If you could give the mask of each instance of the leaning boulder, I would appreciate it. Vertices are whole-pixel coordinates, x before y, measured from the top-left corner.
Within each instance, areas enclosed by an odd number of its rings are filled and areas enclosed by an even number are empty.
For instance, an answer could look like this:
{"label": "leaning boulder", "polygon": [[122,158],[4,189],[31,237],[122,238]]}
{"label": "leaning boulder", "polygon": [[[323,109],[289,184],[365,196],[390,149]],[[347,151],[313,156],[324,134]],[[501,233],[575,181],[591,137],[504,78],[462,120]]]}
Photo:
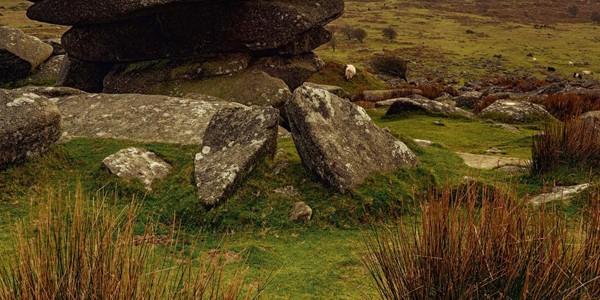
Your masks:
{"label": "leaning boulder", "polygon": [[195,183],[197,187],[197,194],[201,202],[207,206],[215,206],[227,198],[256,164],[266,157],[273,157],[276,151],[279,113],[277,109],[266,107],[254,107],[244,108],[233,108],[220,111],[213,117],[203,137],[200,149],[195,158]]}
{"label": "leaning boulder", "polygon": [[419,112],[437,116],[462,118],[471,119],[475,117],[473,114],[467,111],[445,103],[427,99],[419,98],[411,99],[413,98],[400,98],[394,101],[391,100],[392,103],[386,114],[389,115],[406,114],[414,112]]}
{"label": "leaning boulder", "polygon": [[28,157],[39,155],[43,153],[54,143],[61,137],[61,116],[56,106],[46,98],[32,93],[25,93],[17,91],[0,90],[0,166],[20,161]]}
{"label": "leaning boulder", "polygon": [[50,58],[33,71],[32,74],[21,80],[16,84],[21,85],[47,86],[54,85],[57,81],[65,55],[58,55]]}
{"label": "leaning boulder", "polygon": [[241,107],[242,105],[223,101],[213,97],[202,95],[195,99],[190,99],[151,95],[127,94],[82,94],[66,97],[54,98],[64,119],[65,134],[69,136],[122,139],[145,142],[154,142],[184,144],[199,144],[202,136],[212,117],[219,111],[226,108]]}
{"label": "leaning boulder", "polygon": [[325,182],[342,192],[348,192],[364,182],[367,177],[377,172],[393,171],[402,167],[412,167],[418,164],[418,159],[412,151],[403,143],[395,138],[389,133],[377,127],[363,109],[324,90],[304,86],[295,90],[294,97],[285,106],[294,142],[304,165]]}
{"label": "leaning boulder", "polygon": [[0,83],[5,83],[26,77],[32,70],[36,68],[49,58],[53,51],[52,47],[35,37],[24,34],[21,30],[4,26],[0,26]]}
{"label": "leaning boulder", "polygon": [[168,163],[161,159],[154,153],[142,148],[131,147],[126,149],[123,149],[107,157],[102,162],[103,166],[107,168],[112,174],[122,178],[135,178],[140,180],[145,186],[147,190],[151,190],[152,183],[156,180],[164,179],[171,172],[172,168]]}
{"label": "leaning boulder", "polygon": [[546,120],[552,118],[550,114],[540,105],[525,101],[505,100],[498,100],[480,112],[480,117],[497,121],[508,123],[519,123],[536,122]]}

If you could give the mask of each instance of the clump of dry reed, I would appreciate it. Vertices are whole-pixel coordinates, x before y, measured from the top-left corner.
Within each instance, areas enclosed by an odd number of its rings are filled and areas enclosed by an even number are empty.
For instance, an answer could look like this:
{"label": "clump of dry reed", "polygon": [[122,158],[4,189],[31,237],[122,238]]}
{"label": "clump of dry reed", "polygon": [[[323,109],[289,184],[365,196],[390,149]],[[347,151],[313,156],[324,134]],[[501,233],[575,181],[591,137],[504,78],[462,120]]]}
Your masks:
{"label": "clump of dry reed", "polygon": [[591,118],[587,120],[575,119],[569,120],[563,123],[552,123],[546,125],[543,133],[536,135],[533,140],[532,153],[531,174],[538,175],[563,168],[577,169],[581,171],[598,170],[600,167],[600,122]]}
{"label": "clump of dry reed", "polygon": [[564,93],[553,94],[543,97],[534,98],[532,102],[539,104],[545,107],[548,112],[561,121],[565,121],[590,111],[600,110],[600,93],[596,92],[581,93],[569,92],[562,92]]}
{"label": "clump of dry reed", "polygon": [[454,195],[449,189],[442,193],[432,193],[422,205],[422,214],[415,224],[398,223],[391,226],[376,226],[364,241],[369,254],[363,257],[363,261],[371,276],[381,299],[600,299],[600,198],[596,195],[592,205],[582,217],[580,229],[569,232],[564,218],[559,212],[544,207],[536,209],[516,201],[505,194],[496,192],[480,193],[474,189],[456,191],[461,195]]}
{"label": "clump of dry reed", "polygon": [[[224,261],[217,257],[202,257],[195,259],[180,252],[173,253],[179,244],[170,249],[158,249],[151,243],[136,243],[134,231],[140,207],[134,203],[121,210],[107,204],[106,198],[97,201],[87,199],[79,188],[74,197],[49,196],[47,201],[29,220],[19,223],[15,234],[14,254],[0,259],[0,299],[192,299],[254,299],[261,292],[261,288],[252,289],[245,284],[242,268],[231,276],[224,274]],[[144,234],[152,234],[153,228],[148,225]]]}

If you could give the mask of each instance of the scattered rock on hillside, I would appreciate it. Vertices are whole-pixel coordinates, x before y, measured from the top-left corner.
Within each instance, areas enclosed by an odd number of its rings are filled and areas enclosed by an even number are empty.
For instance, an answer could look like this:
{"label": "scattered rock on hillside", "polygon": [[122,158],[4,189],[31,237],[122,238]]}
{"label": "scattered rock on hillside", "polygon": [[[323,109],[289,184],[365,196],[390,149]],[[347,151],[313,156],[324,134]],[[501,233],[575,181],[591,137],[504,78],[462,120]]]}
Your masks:
{"label": "scattered rock on hillside", "polygon": [[504,166],[513,166],[526,167],[530,164],[530,160],[515,158],[503,157],[487,155],[482,155],[458,152],[457,154],[462,158],[465,164],[472,168],[481,169],[485,169],[489,170],[497,168]]}
{"label": "scattered rock on hillside", "polygon": [[504,100],[498,100],[480,112],[480,117],[502,122],[513,123],[522,123],[542,121],[551,118],[551,116],[542,106],[532,103],[524,101]]}
{"label": "scattered rock on hillside", "polygon": [[9,82],[26,77],[32,70],[36,68],[49,58],[53,51],[52,47],[35,37],[24,34],[21,30],[4,26],[0,26],[0,83],[4,83]]}
{"label": "scattered rock on hillside", "polygon": [[28,157],[39,155],[43,153],[54,143],[60,138],[62,132],[61,125],[61,116],[56,106],[46,98],[32,93],[25,93],[17,91],[0,90],[0,166],[20,161]]}
{"label": "scattered rock on hillside", "polygon": [[456,106],[465,108],[474,109],[477,102],[481,99],[482,95],[482,93],[477,91],[471,91],[463,93],[459,96],[455,97],[454,102],[455,100]]}
{"label": "scattered rock on hillside", "polygon": [[147,190],[152,190],[151,186],[154,180],[160,180],[166,178],[173,168],[168,163],[161,159],[154,153],[142,148],[130,147],[132,148],[123,149],[105,158],[101,163],[113,174],[122,178],[136,178],[142,181]]}
{"label": "scattered rock on hillside", "polygon": [[406,114],[414,112],[422,112],[433,115],[447,117],[456,117],[470,119],[474,118],[473,114],[462,109],[437,101],[426,99],[416,99],[402,98],[400,99],[396,99],[387,111],[386,115]]}
{"label": "scattered rock on hillside", "polygon": [[558,82],[560,83],[554,83],[543,87],[539,89],[536,93],[539,95],[546,95],[555,94],[569,90],[571,88],[568,84],[563,82]]}
{"label": "scattered rock on hillside", "polygon": [[419,145],[419,146],[424,147],[428,147],[433,146],[434,143],[432,141],[420,139],[414,139],[413,141]]}
{"label": "scattered rock on hillside", "polygon": [[292,221],[302,221],[302,222],[310,220],[313,212],[311,207],[309,206],[304,202],[296,202],[292,207],[292,208],[289,214],[289,220]]}
{"label": "scattered rock on hillside", "polygon": [[567,200],[582,192],[586,190],[590,187],[590,184],[582,184],[574,186],[555,187],[552,192],[548,193],[541,194],[534,197],[529,200],[531,204],[535,205],[535,206],[554,201],[563,200]]}
{"label": "scattered rock on hillside", "polygon": [[388,90],[368,90],[361,92],[361,96],[364,101],[371,102],[379,102],[397,98],[401,98],[406,97],[413,95],[421,95],[422,91],[418,89],[392,89]]}
{"label": "scattered rock on hillside", "polygon": [[200,148],[200,152],[195,155],[195,182],[199,199],[204,205],[214,206],[225,200],[256,164],[266,157],[273,157],[276,150],[279,113],[277,109],[266,107],[255,107],[224,109],[214,115],[205,133]]}
{"label": "scattered rock on hillside", "polygon": [[309,87],[321,89],[328,91],[328,92],[337,96],[344,99],[351,100],[351,95],[345,90],[341,87],[337,86],[320,84],[309,82],[305,82],[304,85]]}
{"label": "scattered rock on hillside", "polygon": [[71,136],[76,136],[96,138],[111,138],[147,142],[155,142],[185,144],[199,144],[203,134],[213,116],[219,111],[226,108],[241,107],[242,105],[223,101],[206,95],[201,99],[190,99],[151,95],[127,94],[82,94],[67,97],[57,98],[55,100],[63,118],[65,133]]}
{"label": "scattered rock on hillside", "polygon": [[504,172],[510,174],[515,174],[525,172],[529,169],[527,167],[506,165],[508,166],[503,166],[496,169],[496,170]]}
{"label": "scattered rock on hillside", "polygon": [[285,106],[293,137],[296,147],[304,165],[325,182],[342,192],[349,192],[362,183],[367,177],[376,172],[392,171],[404,167],[412,167],[418,164],[418,158],[406,145],[378,127],[373,122],[363,109],[324,90],[303,86],[296,90],[292,99]]}

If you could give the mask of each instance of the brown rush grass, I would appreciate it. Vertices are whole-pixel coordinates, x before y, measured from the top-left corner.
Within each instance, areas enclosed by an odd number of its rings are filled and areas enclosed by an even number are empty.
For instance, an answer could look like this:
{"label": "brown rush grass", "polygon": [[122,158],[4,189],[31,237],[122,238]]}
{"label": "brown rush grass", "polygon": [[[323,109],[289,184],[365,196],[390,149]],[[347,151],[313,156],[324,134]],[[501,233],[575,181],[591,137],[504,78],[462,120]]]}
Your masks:
{"label": "brown rush grass", "polygon": [[392,226],[379,226],[374,229],[371,236],[365,239],[368,252],[363,261],[371,276],[381,299],[600,299],[600,198],[596,195],[592,205],[582,217],[578,230],[569,231],[562,215],[556,211],[545,207],[537,208],[519,202],[504,194],[496,192],[482,193],[474,189],[457,190],[460,195],[453,195],[450,190],[440,193],[432,193],[422,205],[422,213],[416,225],[396,224]]}
{"label": "brown rush grass", "polygon": [[[180,252],[173,253],[163,248],[161,252],[151,243],[139,243],[134,233],[139,207],[135,202],[121,211],[106,203],[105,198],[98,201],[86,199],[79,188],[73,200],[59,196],[50,196],[47,201],[30,219],[19,224],[14,235],[15,242],[13,255],[0,257],[0,299],[216,299],[246,299],[257,298],[262,288],[253,289],[244,284],[243,272],[237,270],[231,277],[224,274],[224,262],[221,258],[212,256],[195,259]],[[152,234],[153,226],[147,226],[144,235]],[[171,251],[180,248],[175,237]]]}
{"label": "brown rush grass", "polygon": [[582,171],[596,170],[600,170],[600,125],[598,121],[591,118],[587,120],[575,119],[569,120],[563,123],[552,123],[545,126],[544,132],[534,137],[533,141],[531,171],[533,175],[538,175],[564,168],[575,169]]}
{"label": "brown rush grass", "polygon": [[588,92],[584,93],[568,92],[553,94],[543,97],[534,98],[532,102],[539,104],[545,107],[548,112],[561,121],[565,121],[590,111],[600,110],[600,92]]}

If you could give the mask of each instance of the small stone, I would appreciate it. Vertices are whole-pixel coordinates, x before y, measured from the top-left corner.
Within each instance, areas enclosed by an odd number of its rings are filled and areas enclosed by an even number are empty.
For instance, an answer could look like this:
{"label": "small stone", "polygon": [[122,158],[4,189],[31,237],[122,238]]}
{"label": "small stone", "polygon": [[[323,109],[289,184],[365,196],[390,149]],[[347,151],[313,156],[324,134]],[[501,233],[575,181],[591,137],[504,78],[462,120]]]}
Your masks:
{"label": "small stone", "polygon": [[147,190],[151,191],[152,183],[156,180],[160,180],[166,178],[173,168],[168,163],[161,159],[154,153],[145,149],[141,148],[130,147],[130,148],[120,150],[120,151],[105,158],[102,162],[105,167],[113,174],[122,178],[136,178],[141,180]]}
{"label": "small stone", "polygon": [[434,121],[433,124],[439,126],[446,126],[445,123],[444,123],[440,121]]}
{"label": "small stone", "polygon": [[289,220],[292,221],[301,221],[305,222],[310,220],[312,216],[312,208],[309,206],[304,202],[295,202],[290,212],[289,216]]}
{"label": "small stone", "polygon": [[429,147],[433,145],[434,143],[432,141],[419,139],[414,139],[413,141],[417,143],[419,146],[424,147]]}
{"label": "small stone", "polygon": [[506,152],[498,148],[494,148],[496,147],[492,148],[491,148],[487,150],[486,151],[487,154],[505,154]]}

